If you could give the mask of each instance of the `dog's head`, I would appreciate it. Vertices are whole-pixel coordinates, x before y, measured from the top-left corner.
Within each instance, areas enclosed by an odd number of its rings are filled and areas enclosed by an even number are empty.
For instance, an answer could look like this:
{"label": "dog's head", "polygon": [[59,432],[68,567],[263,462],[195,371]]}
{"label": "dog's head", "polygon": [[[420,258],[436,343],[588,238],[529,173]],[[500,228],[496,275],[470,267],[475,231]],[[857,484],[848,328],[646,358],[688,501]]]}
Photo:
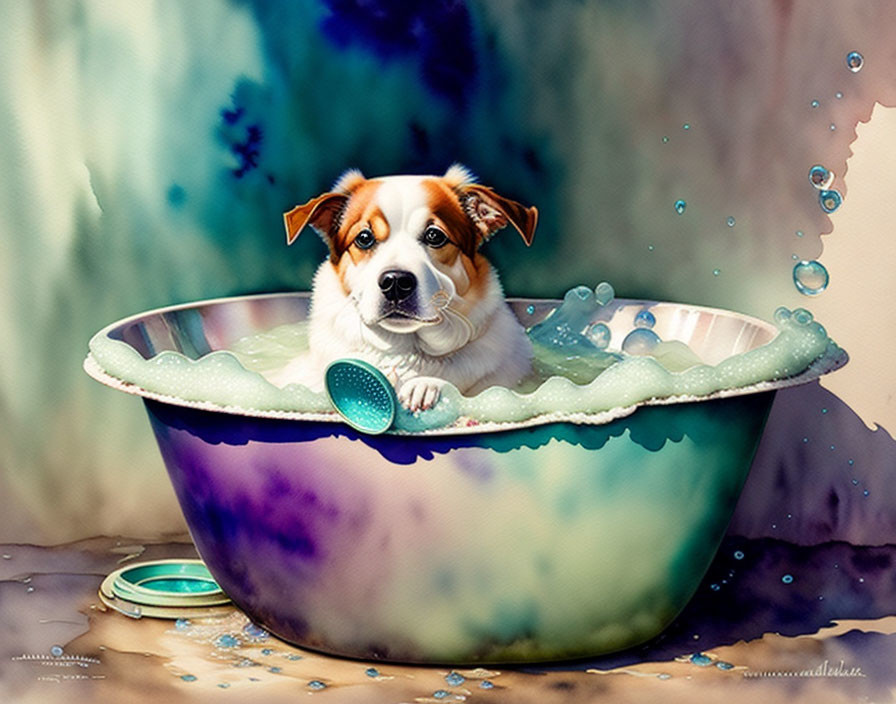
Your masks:
{"label": "dog's head", "polygon": [[509,224],[521,235],[527,245],[531,243],[537,220],[537,211],[496,194],[492,189],[478,184],[464,167],[455,164],[442,176],[393,176],[368,180],[358,171],[349,171],[341,177],[332,190],[285,214],[288,244],[292,243],[307,224],[319,232],[330,248],[330,261],[345,293],[354,302],[364,325],[394,333],[412,333],[444,322],[446,310],[468,317],[487,292],[489,265],[478,251],[481,244]]}

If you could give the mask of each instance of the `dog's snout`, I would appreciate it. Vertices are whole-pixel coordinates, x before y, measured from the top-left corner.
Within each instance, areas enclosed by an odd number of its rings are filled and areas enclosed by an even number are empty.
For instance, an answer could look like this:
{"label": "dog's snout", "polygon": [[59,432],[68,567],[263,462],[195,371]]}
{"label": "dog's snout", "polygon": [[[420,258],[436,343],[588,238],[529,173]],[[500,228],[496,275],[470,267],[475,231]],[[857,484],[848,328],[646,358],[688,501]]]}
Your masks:
{"label": "dog's snout", "polygon": [[380,288],[384,296],[388,301],[399,302],[404,300],[411,296],[417,287],[417,280],[414,274],[410,272],[402,270],[389,270],[382,273],[378,282]]}

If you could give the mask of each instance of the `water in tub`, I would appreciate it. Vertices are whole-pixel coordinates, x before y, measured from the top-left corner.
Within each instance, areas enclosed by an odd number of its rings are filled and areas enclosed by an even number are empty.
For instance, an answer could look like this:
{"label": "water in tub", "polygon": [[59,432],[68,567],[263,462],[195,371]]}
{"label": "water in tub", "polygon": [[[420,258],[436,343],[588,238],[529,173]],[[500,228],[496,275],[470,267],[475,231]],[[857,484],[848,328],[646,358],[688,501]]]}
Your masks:
{"label": "water in tub", "polygon": [[[593,290],[583,285],[570,290],[553,313],[527,330],[535,352],[533,375],[515,389],[492,387],[473,397],[465,397],[448,384],[435,408],[414,414],[399,408],[395,425],[398,430],[421,431],[448,426],[496,422],[516,422],[549,415],[558,420],[571,415],[592,414],[630,406],[650,399],[683,396],[701,397],[715,392],[795,376],[820,357],[839,353],[839,349],[807,310],[779,308],[774,317],[779,333],[767,344],[712,365],[704,364],[684,342],[662,339],[654,332],[655,316],[648,308],[637,313],[631,330],[613,347],[609,328],[603,322],[592,322],[601,308],[613,301],[613,289],[603,282]],[[280,388],[265,379],[308,348],[307,322],[286,325],[239,340],[231,349],[213,352],[195,361],[167,350],[146,361],[128,344],[96,335],[91,342],[91,354],[108,374],[157,394],[249,410],[318,413],[334,412],[326,395],[293,383]]]}

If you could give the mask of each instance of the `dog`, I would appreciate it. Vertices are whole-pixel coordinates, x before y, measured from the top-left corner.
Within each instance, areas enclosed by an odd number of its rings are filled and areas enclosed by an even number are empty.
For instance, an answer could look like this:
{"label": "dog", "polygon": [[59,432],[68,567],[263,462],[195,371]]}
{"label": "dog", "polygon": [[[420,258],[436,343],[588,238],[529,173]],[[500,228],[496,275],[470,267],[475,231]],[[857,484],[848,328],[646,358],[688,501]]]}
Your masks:
{"label": "dog", "polygon": [[284,214],[288,245],[294,242],[307,224],[318,232],[329,247],[329,258],[322,263],[314,276],[309,321],[309,354],[293,361],[278,375],[278,385],[296,381],[318,391],[323,388],[324,369],[334,360],[347,357],[363,359],[381,370],[395,387],[399,401],[410,411],[427,410],[437,402],[445,384],[450,382],[464,395],[473,395],[493,385],[514,386],[532,371],[532,345],[505,300],[497,274],[480,251],[480,246],[509,224],[530,246],[538,219],[537,209],[519,204],[480,184],[466,168],[456,163],[442,176],[391,176],[369,179],[356,169],[341,175],[333,189]]}

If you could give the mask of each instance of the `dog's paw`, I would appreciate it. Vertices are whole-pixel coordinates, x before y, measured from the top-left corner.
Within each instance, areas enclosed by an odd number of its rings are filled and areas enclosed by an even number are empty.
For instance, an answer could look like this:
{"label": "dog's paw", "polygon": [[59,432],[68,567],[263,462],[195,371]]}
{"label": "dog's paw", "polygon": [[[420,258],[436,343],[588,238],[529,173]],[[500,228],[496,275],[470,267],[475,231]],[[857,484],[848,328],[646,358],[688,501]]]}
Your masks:
{"label": "dog's paw", "polygon": [[420,376],[411,379],[403,383],[398,391],[398,398],[404,407],[411,411],[428,410],[436,404],[446,383],[444,380],[433,377]]}

